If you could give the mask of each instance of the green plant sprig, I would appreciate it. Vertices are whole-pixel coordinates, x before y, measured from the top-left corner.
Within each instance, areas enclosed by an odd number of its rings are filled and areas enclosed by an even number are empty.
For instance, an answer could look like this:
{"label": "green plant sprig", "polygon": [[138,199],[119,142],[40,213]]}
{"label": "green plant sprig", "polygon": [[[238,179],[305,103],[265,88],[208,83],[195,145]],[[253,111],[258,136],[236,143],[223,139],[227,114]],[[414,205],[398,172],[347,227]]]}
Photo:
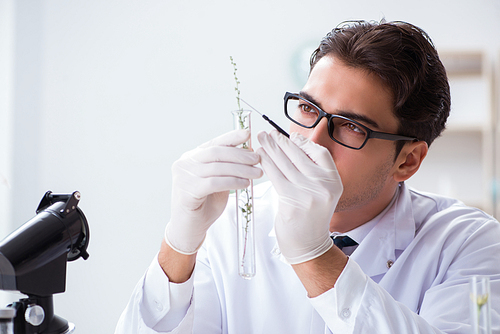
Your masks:
{"label": "green plant sprig", "polygon": [[241,94],[239,87],[240,81],[238,80],[237,73],[237,66],[232,56],[230,56],[230,60],[232,65],[233,65],[233,72],[234,78],[236,83],[235,90],[237,94],[236,98],[237,100],[238,110],[242,111],[243,110],[240,103],[240,92]]}
{"label": "green plant sprig", "polygon": [[[239,88],[240,82],[237,75],[237,66],[232,56],[230,56],[230,60],[233,67],[233,75],[235,80],[236,86],[235,85],[236,96],[238,108],[238,119],[240,127],[240,129],[248,129],[248,126],[245,126],[245,121],[247,116],[243,117],[243,108],[241,107],[240,100],[240,95],[241,93]],[[247,143],[243,143],[242,147],[244,148],[248,148],[248,147]]]}

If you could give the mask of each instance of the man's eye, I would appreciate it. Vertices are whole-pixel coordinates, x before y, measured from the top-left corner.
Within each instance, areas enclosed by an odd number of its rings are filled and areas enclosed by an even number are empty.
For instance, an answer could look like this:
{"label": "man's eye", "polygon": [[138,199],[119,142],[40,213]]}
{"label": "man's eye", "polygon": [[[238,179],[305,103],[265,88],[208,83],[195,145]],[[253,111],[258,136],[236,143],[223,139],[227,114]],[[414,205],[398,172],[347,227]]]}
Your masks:
{"label": "man's eye", "polygon": [[365,131],[360,127],[353,123],[349,123],[347,122],[342,125],[343,128],[348,130],[354,132],[365,135]]}
{"label": "man's eye", "polygon": [[311,106],[306,104],[299,104],[299,109],[300,107],[301,111],[308,113],[313,112],[315,112]]}

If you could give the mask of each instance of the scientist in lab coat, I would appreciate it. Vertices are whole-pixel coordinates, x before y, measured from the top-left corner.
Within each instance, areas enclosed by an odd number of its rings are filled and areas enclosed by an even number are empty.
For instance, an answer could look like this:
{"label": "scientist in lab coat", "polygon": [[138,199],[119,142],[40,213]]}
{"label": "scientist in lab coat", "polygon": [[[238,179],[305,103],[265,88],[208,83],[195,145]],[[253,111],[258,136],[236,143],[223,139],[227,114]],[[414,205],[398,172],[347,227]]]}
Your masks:
{"label": "scientist in lab coat", "polygon": [[[250,137],[247,131],[239,130],[224,134],[183,155],[172,167],[173,183],[171,215],[159,253],[137,285],[117,325],[116,333],[398,333],[472,333],[468,281],[474,275],[489,276],[491,283],[492,328],[494,333],[500,333],[500,226],[495,219],[479,210],[468,207],[456,200],[407,188],[404,182],[417,172],[431,144],[443,131],[450,109],[450,95],[446,72],[430,39],[421,28],[402,22],[352,22],[336,27],[323,39],[311,58],[310,76],[301,91],[285,94],[285,114],[291,120],[290,139],[274,130],[257,134],[261,147],[255,152],[236,147]],[[251,281],[238,277],[234,198],[228,201],[229,190],[247,187],[251,179],[259,179],[265,173],[270,181],[256,186],[254,194],[257,274]]]}

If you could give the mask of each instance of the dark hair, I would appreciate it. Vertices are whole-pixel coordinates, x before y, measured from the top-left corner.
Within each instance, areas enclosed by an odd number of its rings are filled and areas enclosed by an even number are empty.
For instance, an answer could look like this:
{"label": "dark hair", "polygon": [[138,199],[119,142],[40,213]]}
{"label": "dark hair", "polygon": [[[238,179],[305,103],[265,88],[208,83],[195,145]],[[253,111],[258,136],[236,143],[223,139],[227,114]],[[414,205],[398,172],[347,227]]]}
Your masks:
{"label": "dark hair", "polygon": [[[385,22],[384,20],[379,23],[362,21],[344,22],[325,36],[311,56],[310,65],[312,70],[316,63],[325,55],[332,55],[342,61],[349,66],[366,70],[379,76],[393,94],[394,113],[399,121],[399,134],[424,140],[429,145],[443,132],[450,109],[450,96],[449,85],[445,69],[431,40],[423,30],[406,22]],[[396,146],[396,158],[404,145],[405,141],[399,141]]]}

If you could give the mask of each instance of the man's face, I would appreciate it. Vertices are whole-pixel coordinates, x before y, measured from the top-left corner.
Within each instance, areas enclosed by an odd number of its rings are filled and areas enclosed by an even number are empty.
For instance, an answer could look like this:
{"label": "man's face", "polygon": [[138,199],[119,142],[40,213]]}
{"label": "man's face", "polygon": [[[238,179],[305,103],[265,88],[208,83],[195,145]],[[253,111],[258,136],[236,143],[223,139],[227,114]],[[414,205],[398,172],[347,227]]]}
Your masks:
{"label": "man's face", "polygon": [[[397,183],[392,177],[396,167],[394,162],[395,146],[393,141],[370,139],[361,150],[354,150],[343,146],[335,142],[328,136],[327,121],[324,117],[314,129],[307,129],[291,123],[290,132],[298,132],[315,142],[327,148],[333,157],[344,185],[344,190],[335,213],[347,212],[356,215],[361,219],[370,219],[383,210],[393,196]],[[342,62],[331,56],[326,56],[319,60],[312,71],[306,84],[299,94],[317,105],[327,113],[344,116],[358,121],[373,130],[396,134],[398,127],[398,122],[392,111],[392,96],[390,92],[382,83],[380,78],[361,69],[346,66]],[[335,225],[335,215],[331,225]]]}

